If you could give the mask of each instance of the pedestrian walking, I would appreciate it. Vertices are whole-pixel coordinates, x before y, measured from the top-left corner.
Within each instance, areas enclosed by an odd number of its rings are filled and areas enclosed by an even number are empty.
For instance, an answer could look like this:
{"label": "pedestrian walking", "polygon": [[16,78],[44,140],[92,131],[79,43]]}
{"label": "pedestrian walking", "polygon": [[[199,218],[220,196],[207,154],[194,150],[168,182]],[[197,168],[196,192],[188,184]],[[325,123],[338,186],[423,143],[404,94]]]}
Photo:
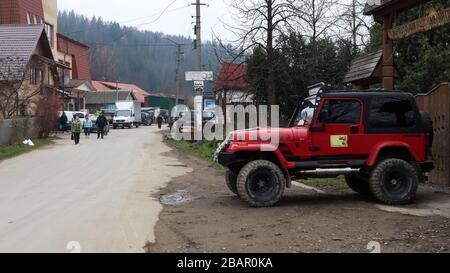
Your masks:
{"label": "pedestrian walking", "polygon": [[76,116],[72,123],[72,137],[75,143],[75,145],[78,145],[80,141],[80,136],[82,129],[82,124],[79,117],[77,116]]}
{"label": "pedestrian walking", "polygon": [[84,129],[85,136],[88,137],[90,136],[92,128],[93,123],[91,122],[93,121],[89,118],[89,114],[88,116],[87,114],[83,120],[82,124]]}
{"label": "pedestrian walking", "polygon": [[160,114],[157,119],[158,128],[161,129],[162,128],[163,118]]}
{"label": "pedestrian walking", "polygon": [[60,122],[59,127],[61,132],[64,133],[65,133],[68,120],[67,116],[65,112],[63,112],[60,118]]}
{"label": "pedestrian walking", "polygon": [[100,139],[101,136],[102,140],[104,138],[105,128],[107,125],[108,127],[108,121],[102,112],[99,117],[98,117],[96,122],[98,138],[96,139]]}

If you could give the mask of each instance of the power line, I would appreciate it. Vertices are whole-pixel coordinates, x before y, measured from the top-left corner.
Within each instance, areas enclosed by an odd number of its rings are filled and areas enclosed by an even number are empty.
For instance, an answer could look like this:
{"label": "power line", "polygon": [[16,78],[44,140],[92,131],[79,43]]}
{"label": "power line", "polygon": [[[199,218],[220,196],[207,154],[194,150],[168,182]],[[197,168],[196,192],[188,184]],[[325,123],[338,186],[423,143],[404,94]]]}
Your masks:
{"label": "power line", "polygon": [[[184,6],[168,10],[177,0],[175,0],[165,7],[162,12],[158,12],[148,16],[131,19],[126,21],[118,22],[116,23],[121,24],[125,24],[131,22],[138,21],[144,19],[151,18],[158,15],[157,19],[153,20],[149,22],[145,22],[136,26],[130,26],[138,28],[144,25],[151,24],[157,21],[165,14],[171,12],[177,11],[183,9],[185,9],[189,7],[189,5],[184,5]],[[91,30],[100,28],[103,26],[97,26],[93,27],[87,28],[86,29],[69,32],[65,33],[67,35],[75,34],[80,33],[86,32]],[[116,22],[112,22],[110,23],[114,23]]]}

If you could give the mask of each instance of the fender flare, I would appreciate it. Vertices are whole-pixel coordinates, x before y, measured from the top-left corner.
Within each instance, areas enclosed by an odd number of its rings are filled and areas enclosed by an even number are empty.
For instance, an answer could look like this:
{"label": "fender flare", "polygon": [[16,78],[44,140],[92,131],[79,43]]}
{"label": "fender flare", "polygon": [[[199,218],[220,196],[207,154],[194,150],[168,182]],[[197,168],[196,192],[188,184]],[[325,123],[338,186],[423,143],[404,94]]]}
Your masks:
{"label": "fender flare", "polygon": [[410,146],[407,143],[399,141],[393,141],[391,142],[385,142],[377,144],[372,150],[366,164],[369,167],[374,167],[376,163],[379,156],[379,155],[383,149],[388,148],[404,148],[409,151],[409,152],[414,159],[417,160],[417,157],[411,152],[412,150]]}

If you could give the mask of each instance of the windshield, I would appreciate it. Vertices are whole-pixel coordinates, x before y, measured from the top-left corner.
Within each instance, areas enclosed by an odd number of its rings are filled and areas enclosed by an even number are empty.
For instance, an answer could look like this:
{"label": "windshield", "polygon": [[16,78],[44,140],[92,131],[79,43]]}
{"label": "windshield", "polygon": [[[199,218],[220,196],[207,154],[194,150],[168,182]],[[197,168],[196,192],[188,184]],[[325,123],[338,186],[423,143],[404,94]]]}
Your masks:
{"label": "windshield", "polygon": [[306,126],[312,123],[313,117],[314,119],[315,107],[315,98],[311,99],[306,99],[303,103],[303,104],[295,121],[294,126]]}
{"label": "windshield", "polygon": [[309,108],[305,108],[300,114],[299,123],[301,123],[303,121],[308,124],[310,124],[312,122],[314,115],[314,108],[308,107]]}
{"label": "windshield", "polygon": [[131,115],[131,111],[129,110],[121,110],[116,112],[116,117],[130,117]]}

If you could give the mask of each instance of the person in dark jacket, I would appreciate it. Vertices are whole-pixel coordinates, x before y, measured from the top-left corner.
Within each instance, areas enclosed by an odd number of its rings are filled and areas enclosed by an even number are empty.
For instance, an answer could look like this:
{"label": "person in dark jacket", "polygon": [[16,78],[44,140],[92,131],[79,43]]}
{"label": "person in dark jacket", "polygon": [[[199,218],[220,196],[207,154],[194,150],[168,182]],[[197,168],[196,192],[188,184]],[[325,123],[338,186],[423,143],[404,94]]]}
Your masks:
{"label": "person in dark jacket", "polygon": [[68,120],[67,116],[65,112],[63,112],[61,117],[60,118],[60,130],[63,132],[61,133],[65,133]]}
{"label": "person in dark jacket", "polygon": [[104,137],[105,127],[108,126],[108,121],[105,116],[104,116],[102,112],[99,117],[98,117],[96,122],[98,138],[99,140],[101,136],[102,140]]}
{"label": "person in dark jacket", "polygon": [[157,119],[158,128],[161,129],[162,128],[163,118],[160,114]]}

